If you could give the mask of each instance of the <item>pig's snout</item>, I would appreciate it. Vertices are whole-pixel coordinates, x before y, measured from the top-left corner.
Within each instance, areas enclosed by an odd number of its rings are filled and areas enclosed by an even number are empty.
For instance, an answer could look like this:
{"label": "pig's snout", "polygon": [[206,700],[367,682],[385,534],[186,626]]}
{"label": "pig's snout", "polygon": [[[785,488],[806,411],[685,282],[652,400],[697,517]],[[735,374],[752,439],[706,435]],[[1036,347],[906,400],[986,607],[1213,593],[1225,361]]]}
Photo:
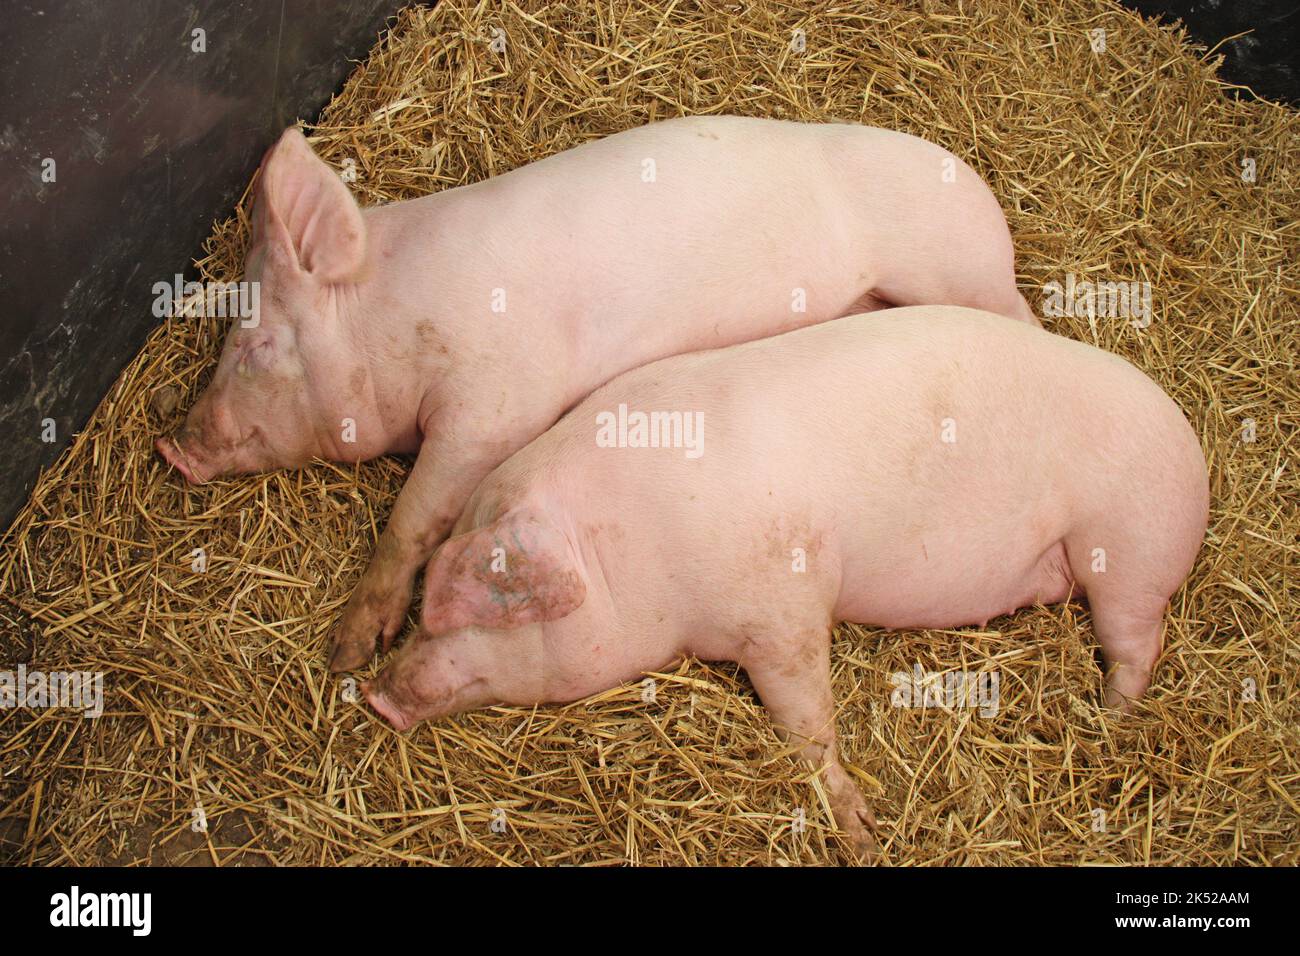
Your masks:
{"label": "pig's snout", "polygon": [[406,732],[416,722],[409,717],[387,697],[377,681],[365,681],[360,685],[362,692],[373,709],[386,720],[399,732]]}
{"label": "pig's snout", "polygon": [[214,400],[211,392],[205,392],[190,410],[183,424],[173,435],[158,438],[154,445],[166,461],[180,472],[190,484],[203,484],[229,472],[237,450],[232,439],[235,429],[229,414],[218,400]]}
{"label": "pig's snout", "polygon": [[184,452],[183,439],[179,436],[175,440],[165,437],[160,437],[155,440],[155,447],[168,464],[177,469],[189,484],[202,484],[206,480]]}

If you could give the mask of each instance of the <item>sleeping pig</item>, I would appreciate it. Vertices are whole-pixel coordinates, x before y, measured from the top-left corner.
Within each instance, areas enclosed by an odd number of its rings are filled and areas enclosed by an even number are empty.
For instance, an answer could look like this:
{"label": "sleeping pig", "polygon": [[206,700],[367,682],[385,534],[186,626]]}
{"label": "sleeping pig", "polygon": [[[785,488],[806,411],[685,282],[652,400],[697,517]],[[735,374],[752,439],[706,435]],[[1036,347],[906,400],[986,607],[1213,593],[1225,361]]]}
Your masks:
{"label": "sleeping pig", "polygon": [[956,307],[915,307],[850,317],[747,344],[668,358],[614,378],[496,470],[476,489],[458,523],[426,568],[421,625],[364,691],[372,707],[397,728],[485,705],[572,701],[664,668],[683,655],[742,664],[775,724],[823,774],[837,822],[860,854],[870,847],[868,807],[837,758],[829,661],[831,626],[844,620],[889,628],[946,628],[978,624],[1027,606],[1085,596],[1107,667],[1106,704],[1123,708],[1144,693],[1161,649],[1165,604],[1189,572],[1207,526],[1207,471],[1196,436],[1176,405],[1146,376],[1114,354],[997,315]]}
{"label": "sleeping pig", "polygon": [[415,464],[333,640],[332,669],[350,669],[367,661],[379,636],[387,644],[403,624],[414,578],[484,476],[599,385],[621,372],[668,355],[737,343],[887,305],[950,303],[980,307],[1038,324],[1015,287],[1011,241],[998,203],[978,176],[945,150],[909,135],[854,125],[822,125],[733,117],[699,117],[663,121],[592,142],[486,181],[409,201],[360,210],[339,175],[319,159],[296,128],[285,132],[261,169],[246,279],[262,285],[256,326],[231,328],[212,383],[195,404],[178,434],[156,442],[161,454],[192,483],[231,473],[301,466],[316,457],[353,463],[387,453],[417,454]]}

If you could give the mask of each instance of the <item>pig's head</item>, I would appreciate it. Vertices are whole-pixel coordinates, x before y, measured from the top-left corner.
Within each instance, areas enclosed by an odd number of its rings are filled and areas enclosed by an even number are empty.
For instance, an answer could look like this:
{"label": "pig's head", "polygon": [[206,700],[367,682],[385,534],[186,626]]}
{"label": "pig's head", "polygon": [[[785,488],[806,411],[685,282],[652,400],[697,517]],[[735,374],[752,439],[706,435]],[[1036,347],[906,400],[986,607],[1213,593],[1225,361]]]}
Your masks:
{"label": "pig's head", "polygon": [[348,458],[341,447],[338,414],[344,393],[364,388],[366,375],[339,306],[352,299],[367,262],[365,225],[358,207],[341,178],[316,156],[298,128],[289,128],[264,159],[253,215],[253,239],[245,265],[245,281],[258,284],[253,317],[233,319],[213,380],[189,412],[183,427],[174,437],[157,439],[156,449],[191,482],[200,483],[228,473],[244,473],[305,465],[313,456],[338,460]]}

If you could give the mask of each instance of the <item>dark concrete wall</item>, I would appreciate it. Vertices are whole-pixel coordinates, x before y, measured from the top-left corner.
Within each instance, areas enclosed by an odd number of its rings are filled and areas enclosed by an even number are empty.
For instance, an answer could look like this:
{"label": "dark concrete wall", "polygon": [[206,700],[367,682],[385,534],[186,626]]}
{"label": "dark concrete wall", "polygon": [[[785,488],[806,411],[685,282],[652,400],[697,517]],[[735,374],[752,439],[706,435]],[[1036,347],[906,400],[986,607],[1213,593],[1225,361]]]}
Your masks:
{"label": "dark concrete wall", "polygon": [[1120,0],[1124,5],[1149,17],[1182,22],[1193,39],[1210,49],[1227,40],[1216,52],[1225,58],[1218,75],[1227,82],[1248,87],[1259,97],[1300,106],[1300,2],[1296,0]]}
{"label": "dark concrete wall", "polygon": [[[180,272],[194,279],[190,265],[215,220],[227,215],[276,134],[299,117],[313,119],[376,40],[400,0],[4,0],[0,20],[0,481],[0,531],[27,498],[40,468],[51,463],[80,428],[154,325],[152,285]],[[55,421],[57,441],[42,442],[42,419]],[[203,29],[207,52],[195,52],[193,31]],[[54,160],[54,181],[43,181],[47,158]]]}

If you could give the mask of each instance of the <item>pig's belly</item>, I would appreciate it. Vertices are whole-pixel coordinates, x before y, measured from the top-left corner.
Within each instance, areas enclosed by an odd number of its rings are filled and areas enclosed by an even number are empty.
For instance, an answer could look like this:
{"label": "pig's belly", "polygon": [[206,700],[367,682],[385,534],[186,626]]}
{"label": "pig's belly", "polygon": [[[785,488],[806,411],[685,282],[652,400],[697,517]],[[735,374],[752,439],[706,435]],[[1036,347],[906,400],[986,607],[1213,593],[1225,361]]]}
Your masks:
{"label": "pig's belly", "polygon": [[985,543],[975,548],[968,543],[917,542],[917,548],[906,548],[906,554],[876,556],[868,563],[845,562],[840,595],[835,611],[835,619],[889,628],[938,628],[985,624],[989,620],[1027,606],[1058,603],[1080,593],[1071,574],[1063,542],[1059,540],[1019,551]]}

